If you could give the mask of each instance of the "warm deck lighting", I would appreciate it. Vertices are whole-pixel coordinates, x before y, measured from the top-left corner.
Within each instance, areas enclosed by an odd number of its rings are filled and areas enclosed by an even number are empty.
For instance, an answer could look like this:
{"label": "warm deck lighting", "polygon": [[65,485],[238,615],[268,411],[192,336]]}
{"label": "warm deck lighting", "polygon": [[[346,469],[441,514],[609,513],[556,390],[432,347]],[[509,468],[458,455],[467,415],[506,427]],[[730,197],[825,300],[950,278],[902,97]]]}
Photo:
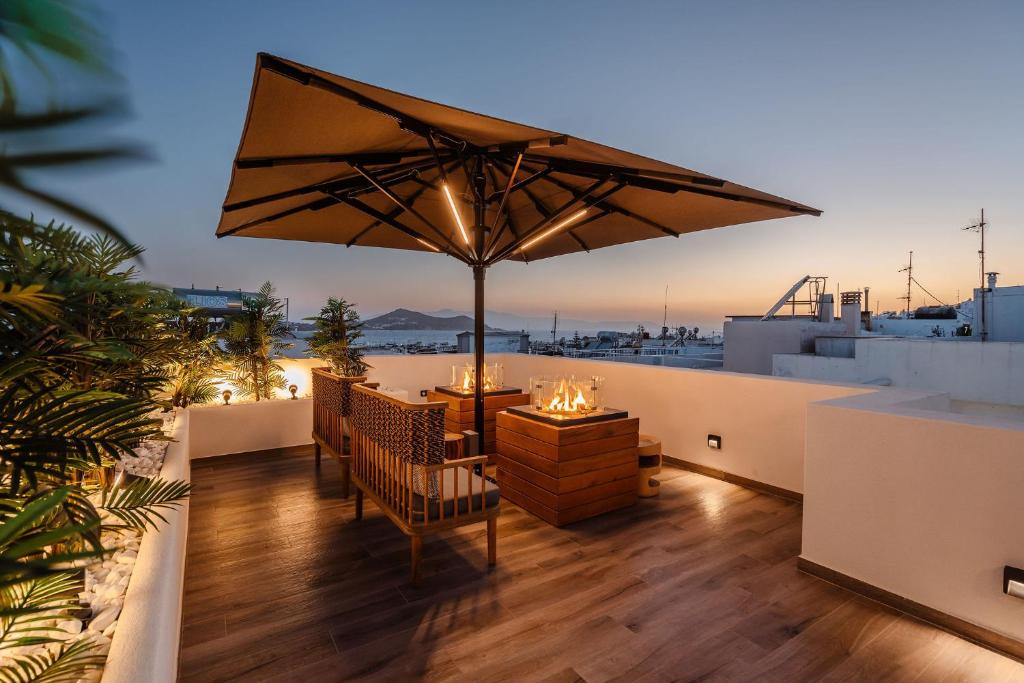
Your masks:
{"label": "warm deck lighting", "polygon": [[545,238],[581,218],[588,213],[589,209],[585,208],[578,211],[567,218],[548,229],[526,242],[520,247],[520,251],[525,250]]}
{"label": "warm deck lighting", "polygon": [[451,211],[459,229],[461,235],[466,244],[469,245],[469,238],[466,230],[447,183],[441,185]]}

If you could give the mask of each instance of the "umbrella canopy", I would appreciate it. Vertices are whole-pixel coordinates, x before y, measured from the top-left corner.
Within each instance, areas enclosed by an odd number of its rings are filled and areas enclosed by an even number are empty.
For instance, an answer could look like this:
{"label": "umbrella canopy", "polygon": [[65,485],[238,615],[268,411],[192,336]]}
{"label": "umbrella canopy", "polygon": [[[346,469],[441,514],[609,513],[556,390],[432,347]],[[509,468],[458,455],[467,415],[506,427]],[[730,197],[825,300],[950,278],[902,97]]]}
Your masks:
{"label": "umbrella canopy", "polygon": [[[477,377],[483,377],[483,280],[486,267],[503,260],[527,261],[636,241],[801,214],[820,215],[814,208],[705,174],[571,136],[463,110],[373,86],[261,52],[257,58],[249,108],[216,236],[246,236],[447,253],[473,267],[477,284],[475,326]],[[482,382],[477,382],[478,421],[482,421]]]}

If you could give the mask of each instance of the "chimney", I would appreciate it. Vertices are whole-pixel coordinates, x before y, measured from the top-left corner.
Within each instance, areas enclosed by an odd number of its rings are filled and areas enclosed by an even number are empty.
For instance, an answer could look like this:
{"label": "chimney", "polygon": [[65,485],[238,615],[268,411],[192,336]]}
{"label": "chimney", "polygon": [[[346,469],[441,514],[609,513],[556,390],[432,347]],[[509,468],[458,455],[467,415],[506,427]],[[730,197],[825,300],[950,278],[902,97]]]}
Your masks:
{"label": "chimney", "polygon": [[833,295],[830,293],[822,293],[819,295],[818,308],[818,321],[829,323],[834,322],[834,304]]}
{"label": "chimney", "polygon": [[989,290],[993,290],[996,288],[998,272],[986,272],[987,278],[987,286]]}
{"label": "chimney", "polygon": [[841,319],[846,329],[847,335],[858,335],[860,330],[861,322],[861,291],[841,292]]}

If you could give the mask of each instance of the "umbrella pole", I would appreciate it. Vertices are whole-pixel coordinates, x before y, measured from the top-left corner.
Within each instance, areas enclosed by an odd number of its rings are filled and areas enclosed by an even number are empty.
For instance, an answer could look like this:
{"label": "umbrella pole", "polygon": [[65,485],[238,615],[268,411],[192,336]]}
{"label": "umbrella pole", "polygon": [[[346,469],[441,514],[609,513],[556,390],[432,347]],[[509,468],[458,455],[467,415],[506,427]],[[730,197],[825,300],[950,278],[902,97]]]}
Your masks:
{"label": "umbrella pole", "polygon": [[476,261],[473,265],[475,291],[474,324],[475,368],[475,392],[474,399],[475,421],[474,427],[478,435],[478,454],[484,454],[484,413],[485,403],[484,398],[485,378],[484,369],[485,315],[484,292],[486,267],[483,263],[483,257],[486,233],[485,220],[485,207],[486,183],[483,157],[476,156],[473,175],[474,193],[475,252]]}
{"label": "umbrella pole", "polygon": [[484,347],[485,334],[484,311],[484,287],[486,267],[478,265],[473,267],[475,290],[474,325],[475,374],[475,392],[474,399],[475,421],[474,428],[478,435],[478,446],[477,453],[482,455],[484,442]]}

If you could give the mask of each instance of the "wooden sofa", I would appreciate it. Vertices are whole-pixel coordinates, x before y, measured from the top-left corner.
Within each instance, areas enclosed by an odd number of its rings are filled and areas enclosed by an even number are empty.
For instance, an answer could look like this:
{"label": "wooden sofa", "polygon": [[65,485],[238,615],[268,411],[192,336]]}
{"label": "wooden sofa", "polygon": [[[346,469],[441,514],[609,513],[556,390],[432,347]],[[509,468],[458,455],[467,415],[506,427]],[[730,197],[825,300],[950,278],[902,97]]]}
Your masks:
{"label": "wooden sofa", "polygon": [[411,403],[380,392],[367,385],[353,385],[351,393],[350,436],[351,440],[351,481],[356,487],[356,520],[361,519],[364,497],[373,501],[397,527],[411,538],[411,572],[413,584],[418,583],[422,542],[423,536],[460,526],[482,522],[487,522],[488,566],[496,563],[496,523],[499,512],[500,492],[496,485],[474,473],[474,467],[486,464],[486,455],[445,461],[445,402]]}

